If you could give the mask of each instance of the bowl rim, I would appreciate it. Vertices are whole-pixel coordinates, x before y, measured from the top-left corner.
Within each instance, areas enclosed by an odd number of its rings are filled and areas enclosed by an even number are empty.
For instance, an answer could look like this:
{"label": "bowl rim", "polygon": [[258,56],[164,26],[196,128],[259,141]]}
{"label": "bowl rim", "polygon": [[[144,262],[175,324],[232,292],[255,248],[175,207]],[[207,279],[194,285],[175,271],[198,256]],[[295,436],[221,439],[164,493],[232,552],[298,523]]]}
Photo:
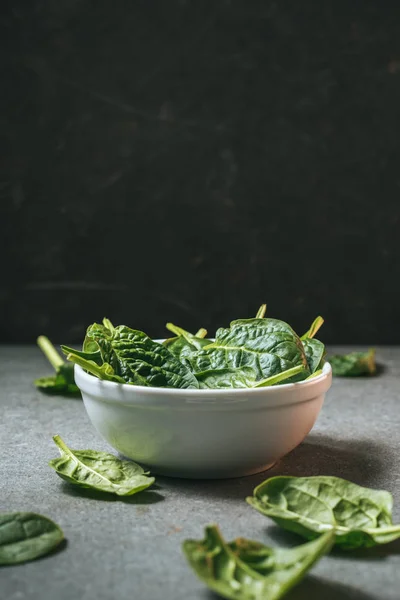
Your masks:
{"label": "bowl rim", "polygon": [[172,396],[170,395],[186,397],[189,395],[194,396],[219,396],[234,395],[238,397],[250,395],[254,397],[260,396],[292,393],[295,391],[306,390],[311,391],[312,388],[318,387],[332,377],[332,369],[329,362],[325,362],[320,375],[297,382],[270,386],[250,388],[174,388],[145,386],[102,380],[87,372],[83,368],[76,364],[74,366],[74,371],[79,381],[75,382],[81,390],[80,380],[90,387],[102,384],[101,385],[102,390],[111,392],[118,390],[123,390],[129,393],[133,393],[137,392],[143,395]]}

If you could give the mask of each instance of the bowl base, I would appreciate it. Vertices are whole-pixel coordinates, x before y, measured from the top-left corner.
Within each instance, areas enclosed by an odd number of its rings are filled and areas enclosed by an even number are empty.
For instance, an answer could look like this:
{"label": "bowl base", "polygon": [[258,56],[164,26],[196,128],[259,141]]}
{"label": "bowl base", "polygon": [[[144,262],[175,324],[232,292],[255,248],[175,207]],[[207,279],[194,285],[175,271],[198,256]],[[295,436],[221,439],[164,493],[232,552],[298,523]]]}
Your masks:
{"label": "bowl base", "polygon": [[277,461],[259,466],[252,469],[248,469],[243,471],[239,470],[239,471],[232,470],[226,471],[223,470],[214,472],[196,471],[153,467],[149,465],[142,465],[145,469],[150,471],[151,475],[159,475],[173,478],[190,479],[197,479],[210,480],[239,478],[258,474],[270,469],[275,465]]}

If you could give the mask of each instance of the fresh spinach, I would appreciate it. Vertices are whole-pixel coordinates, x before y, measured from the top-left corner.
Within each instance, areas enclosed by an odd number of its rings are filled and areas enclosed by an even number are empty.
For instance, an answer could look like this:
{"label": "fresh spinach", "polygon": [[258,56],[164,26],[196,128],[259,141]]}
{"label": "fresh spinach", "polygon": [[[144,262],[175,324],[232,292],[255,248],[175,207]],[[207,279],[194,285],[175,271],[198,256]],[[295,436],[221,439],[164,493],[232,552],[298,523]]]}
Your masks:
{"label": "fresh spinach", "polygon": [[47,337],[42,335],[38,337],[37,342],[38,345],[56,372],[54,376],[43,377],[35,380],[34,385],[43,392],[55,395],[68,395],[75,396],[80,395],[80,390],[76,385],[74,379],[74,368],[73,364],[65,362],[58,353],[53,345]]}
{"label": "fresh spinach", "polygon": [[254,319],[241,319],[232,322],[229,328],[222,328],[217,330],[215,341],[196,353],[190,360],[194,374],[195,373],[218,369],[250,367],[256,372],[256,381],[260,381],[297,366],[301,366],[306,369],[292,381],[301,379],[310,374],[307,370],[307,363],[302,343],[291,327],[285,322],[269,318],[256,318]]}
{"label": "fresh spinach", "polygon": [[390,542],[400,537],[400,525],[392,525],[392,497],[390,492],[365,488],[343,479],[329,476],[297,477],[276,476],[268,479],[254,489],[253,497],[247,498],[247,502],[261,513],[270,517],[281,527],[311,539],[328,530],[335,531],[337,545],[347,549],[372,546]]}
{"label": "fresh spinach", "polygon": [[205,538],[201,540],[186,540],[183,544],[183,551],[191,567],[198,577],[212,590],[223,597],[234,600],[279,600],[294,586],[299,582],[314,564],[318,560],[330,550],[334,539],[334,534],[329,532],[321,536],[315,541],[309,542],[292,549],[272,549],[252,540],[238,539],[230,544],[225,542],[217,526],[212,525],[205,528]]}
{"label": "fresh spinach", "polygon": [[325,346],[313,337],[323,323],[322,317],[317,317],[305,335],[300,339],[291,327],[283,321],[265,317],[266,305],[262,304],[253,319],[241,319],[231,322],[230,327],[218,329],[214,340],[206,339],[207,331],[201,328],[195,335],[171,323],[167,323],[167,329],[176,335],[159,344],[142,332],[122,325],[115,327],[107,318],[100,324],[94,323],[87,330],[82,350],[61,346],[69,360],[76,363],[98,378],[120,383],[158,387],[219,389],[260,387],[302,381],[322,368],[324,360]]}
{"label": "fresh spinach", "polygon": [[375,375],[376,371],[375,353],[375,349],[371,348],[366,352],[352,352],[348,354],[337,355],[333,355],[328,358],[332,368],[332,372],[334,376],[352,376]]}
{"label": "fresh spinach", "polygon": [[12,565],[34,560],[49,553],[53,550],[61,543],[64,538],[61,528],[55,523],[46,517],[39,514],[24,512],[0,514],[0,565]]}
{"label": "fresh spinach", "polygon": [[252,387],[255,383],[256,375],[254,370],[250,367],[243,367],[241,368],[231,368],[213,369],[198,373],[196,373],[196,377],[199,383],[199,388],[205,388],[216,389],[220,388],[224,389],[229,388],[247,388]]}
{"label": "fresh spinach", "polygon": [[324,344],[316,339],[310,338],[302,341],[304,349],[309,370],[311,374],[318,370],[322,367],[324,362],[325,348]]}
{"label": "fresh spinach", "polygon": [[146,489],[154,483],[155,479],[151,477],[138,465],[132,461],[122,460],[109,453],[91,450],[70,450],[57,434],[53,439],[60,450],[61,458],[51,460],[49,464],[57,473],[60,477],[72,484],[85,488],[90,488],[122,496],[129,496]]}
{"label": "fresh spinach", "polygon": [[199,329],[197,333],[194,335],[183,329],[171,323],[167,323],[166,327],[170,331],[175,334],[176,337],[166,339],[163,343],[174,356],[179,360],[183,362],[188,359],[205,346],[210,344],[211,340],[206,339],[207,331],[203,328]]}
{"label": "fresh spinach", "polygon": [[199,384],[193,373],[169,351],[167,347],[154,341],[142,332],[122,325],[116,327],[111,330],[103,325],[95,324],[88,328],[82,352],[63,346],[62,351],[67,354],[68,359],[78,364],[101,379],[146,386],[184,388],[198,388]]}

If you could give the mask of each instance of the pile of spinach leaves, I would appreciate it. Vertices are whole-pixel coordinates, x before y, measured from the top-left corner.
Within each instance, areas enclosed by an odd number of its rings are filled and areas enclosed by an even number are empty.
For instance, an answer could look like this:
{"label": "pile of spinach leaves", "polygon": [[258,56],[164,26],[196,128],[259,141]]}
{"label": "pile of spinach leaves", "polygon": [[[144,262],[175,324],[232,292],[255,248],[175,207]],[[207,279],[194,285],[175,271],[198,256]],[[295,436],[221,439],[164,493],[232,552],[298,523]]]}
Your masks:
{"label": "pile of spinach leaves", "polygon": [[68,360],[79,365],[94,376],[104,380],[145,386],[175,388],[253,388],[300,381],[319,374],[324,362],[325,345],[314,337],[323,322],[322,317],[317,317],[307,332],[300,338],[286,321],[265,317],[266,305],[262,305],[254,318],[233,320],[229,327],[218,329],[213,340],[206,338],[207,332],[203,327],[193,334],[171,323],[167,323],[167,329],[175,335],[161,343],[155,341],[141,331],[122,325],[114,327],[109,319],[104,319],[102,324],[94,323],[87,330],[81,351],[65,346],[61,346]]}
{"label": "pile of spinach leaves", "polygon": [[216,525],[208,525],[205,529],[205,538],[201,540],[184,540],[183,551],[195,574],[212,590],[224,598],[235,600],[279,600],[302,579],[319,559],[328,554],[334,545],[343,550],[366,548],[388,543],[400,538],[400,525],[392,525],[392,497],[389,492],[362,487],[341,478],[328,476],[302,477],[277,476],[268,479],[255,488],[252,497],[247,498],[247,502],[261,513],[271,518],[281,527],[305,537],[308,541],[293,548],[271,548],[259,542],[240,538],[227,544]]}

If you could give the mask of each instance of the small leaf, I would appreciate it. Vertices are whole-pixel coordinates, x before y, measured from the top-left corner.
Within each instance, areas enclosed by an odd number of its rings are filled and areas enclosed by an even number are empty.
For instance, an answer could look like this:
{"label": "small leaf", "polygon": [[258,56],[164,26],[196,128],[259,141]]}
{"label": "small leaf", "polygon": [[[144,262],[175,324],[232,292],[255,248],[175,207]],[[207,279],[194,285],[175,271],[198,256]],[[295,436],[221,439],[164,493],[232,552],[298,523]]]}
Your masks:
{"label": "small leaf", "polygon": [[190,565],[198,577],[212,590],[225,598],[235,600],[279,600],[294,586],[300,581],[318,559],[328,552],[333,544],[334,534],[330,532],[321,536],[316,540],[296,547],[292,549],[273,549],[249,540],[239,539],[229,544],[224,541],[216,525],[205,527],[205,540],[186,540],[183,544],[183,550]]}
{"label": "small leaf", "polygon": [[63,533],[60,527],[48,518],[38,514],[23,512],[0,514],[0,565],[11,565],[34,560],[49,553],[60,544],[64,537]]}
{"label": "small leaf", "polygon": [[60,451],[61,457],[50,461],[49,465],[54,468],[59,476],[69,482],[84,488],[90,488],[122,496],[129,496],[137,493],[147,488],[154,483],[155,479],[151,477],[138,465],[132,461],[122,460],[111,454],[105,452],[90,450],[70,450],[58,435],[52,437]]}
{"label": "small leaf", "polygon": [[303,345],[305,353],[308,366],[311,374],[321,367],[324,361],[325,347],[323,343],[318,340],[314,338],[308,338],[303,340]]}
{"label": "small leaf", "polygon": [[365,488],[343,479],[329,476],[297,477],[276,476],[268,479],[254,489],[253,497],[247,498],[247,502],[257,510],[275,521],[280,527],[294,532],[310,540],[329,530],[336,531],[336,544],[347,549],[362,547],[369,547],[390,542],[400,537],[400,525],[392,525],[392,497],[390,492]]}
{"label": "small leaf", "polygon": [[328,358],[332,368],[332,372],[334,376],[350,376],[375,375],[376,371],[375,354],[375,349],[371,348],[368,352],[352,352],[348,354],[338,355],[333,355]]}

